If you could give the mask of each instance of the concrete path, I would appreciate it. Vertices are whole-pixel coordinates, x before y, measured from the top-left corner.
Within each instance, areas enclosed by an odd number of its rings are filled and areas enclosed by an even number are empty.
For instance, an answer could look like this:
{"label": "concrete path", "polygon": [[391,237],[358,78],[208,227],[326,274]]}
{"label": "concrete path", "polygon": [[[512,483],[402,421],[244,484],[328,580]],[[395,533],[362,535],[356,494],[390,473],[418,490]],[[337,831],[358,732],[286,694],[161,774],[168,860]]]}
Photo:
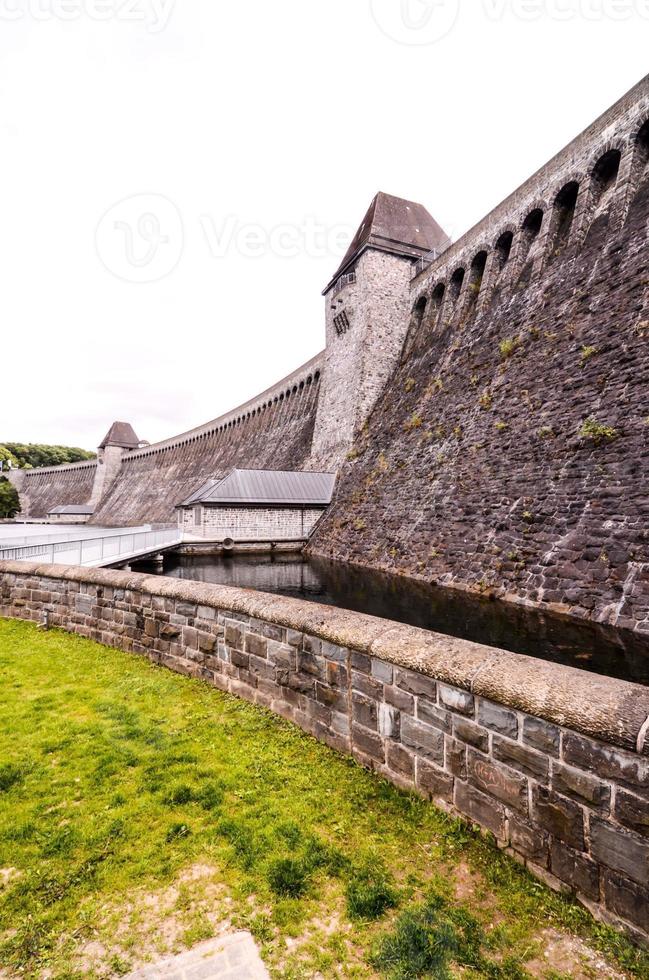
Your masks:
{"label": "concrete path", "polygon": [[261,959],[252,935],[247,932],[238,932],[207,941],[182,954],[168,958],[142,968],[128,975],[124,980],[269,980],[269,975]]}

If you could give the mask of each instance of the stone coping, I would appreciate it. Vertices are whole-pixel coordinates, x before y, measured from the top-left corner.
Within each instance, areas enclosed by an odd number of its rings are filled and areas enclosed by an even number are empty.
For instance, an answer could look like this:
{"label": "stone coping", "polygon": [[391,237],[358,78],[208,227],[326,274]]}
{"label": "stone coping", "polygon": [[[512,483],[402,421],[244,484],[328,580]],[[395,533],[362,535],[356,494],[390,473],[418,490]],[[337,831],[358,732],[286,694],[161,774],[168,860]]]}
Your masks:
{"label": "stone coping", "polygon": [[121,571],[12,561],[0,562],[0,573],[39,577],[135,591],[230,612],[309,634],[323,640],[417,672],[612,745],[649,755],[649,689],[640,685],[521,655],[341,608],[244,589]]}

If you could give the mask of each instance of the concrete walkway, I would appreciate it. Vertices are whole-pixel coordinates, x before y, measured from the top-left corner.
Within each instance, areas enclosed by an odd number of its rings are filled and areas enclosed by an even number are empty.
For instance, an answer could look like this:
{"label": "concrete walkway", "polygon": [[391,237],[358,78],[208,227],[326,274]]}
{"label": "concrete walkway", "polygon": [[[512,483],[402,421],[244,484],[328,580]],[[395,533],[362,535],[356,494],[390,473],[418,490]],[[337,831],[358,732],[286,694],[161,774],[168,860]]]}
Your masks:
{"label": "concrete walkway", "polygon": [[247,932],[238,932],[207,941],[180,955],[168,958],[142,968],[128,975],[124,980],[269,980],[269,975],[261,959],[252,935]]}

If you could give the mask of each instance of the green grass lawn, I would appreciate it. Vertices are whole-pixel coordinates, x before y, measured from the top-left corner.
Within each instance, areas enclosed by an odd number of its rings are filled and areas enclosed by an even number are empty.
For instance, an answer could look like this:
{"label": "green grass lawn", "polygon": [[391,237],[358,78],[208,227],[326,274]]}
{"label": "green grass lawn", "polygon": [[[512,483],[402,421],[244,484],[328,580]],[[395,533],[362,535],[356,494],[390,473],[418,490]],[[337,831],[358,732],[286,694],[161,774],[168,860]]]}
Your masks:
{"label": "green grass lawn", "polygon": [[152,958],[190,946],[226,928],[250,928],[273,976],[289,978],[330,977],[486,977],[490,978],[632,976],[649,977],[649,958],[612,931],[596,925],[581,908],[548,891],[490,843],[420,799],[401,792],[267,712],[128,655],[58,631],[40,632],[31,624],[0,620],[0,976],[116,977]]}

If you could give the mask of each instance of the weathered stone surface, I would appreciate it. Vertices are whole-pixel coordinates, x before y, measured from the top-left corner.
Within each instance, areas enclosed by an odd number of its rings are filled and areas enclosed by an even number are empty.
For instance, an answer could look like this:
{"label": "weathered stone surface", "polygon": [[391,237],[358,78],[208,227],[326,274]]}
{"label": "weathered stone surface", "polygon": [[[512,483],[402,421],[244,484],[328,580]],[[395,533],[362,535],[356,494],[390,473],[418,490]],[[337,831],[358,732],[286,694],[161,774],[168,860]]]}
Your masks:
{"label": "weathered stone surface", "polygon": [[621,918],[637,927],[645,933],[649,933],[649,889],[641,887],[635,882],[613,872],[605,871],[603,875],[604,893],[606,907]]}
{"label": "weathered stone surface", "polygon": [[477,719],[481,725],[509,738],[516,739],[518,735],[519,724],[517,714],[492,702],[481,699],[479,701]]}
{"label": "weathered stone surface", "polygon": [[542,786],[534,785],[532,792],[532,811],[535,821],[552,835],[579,851],[584,851],[584,824],[583,811],[580,806],[573,801],[561,796]]}
{"label": "weathered stone surface", "polygon": [[550,849],[550,870],[562,881],[569,885],[580,894],[595,901],[599,900],[599,867],[595,862],[557,840],[551,842]]}
{"label": "weathered stone surface", "polygon": [[416,784],[418,789],[434,798],[444,800],[450,804],[453,800],[453,792],[454,780],[452,776],[439,767],[418,758],[417,763]]}
{"label": "weathered stone surface", "polygon": [[567,732],[563,738],[563,757],[566,762],[575,766],[592,772],[603,779],[610,779],[637,791],[649,795],[649,760],[632,753],[621,751],[609,745],[604,744]]}
{"label": "weathered stone surface", "polygon": [[497,764],[470,748],[468,754],[468,780],[482,792],[489,794],[507,805],[524,813],[528,811],[528,793],[527,780],[522,776],[503,766]]}
{"label": "weathered stone surface", "polygon": [[592,818],[590,826],[591,853],[595,859],[615,871],[621,872],[626,876],[644,887],[649,887],[649,842],[634,834],[614,827],[600,819]]}
{"label": "weathered stone surface", "polygon": [[642,835],[649,837],[649,800],[628,792],[619,788],[616,790],[614,815],[618,821]]}
{"label": "weathered stone surface", "polygon": [[492,753],[494,758],[525,774],[543,782],[547,781],[549,770],[549,759],[541,753],[522,744],[497,736],[493,736],[492,745]]}
{"label": "weathered stone surface", "polygon": [[539,718],[525,717],[523,725],[523,741],[532,746],[540,751],[552,756],[559,756],[560,748],[560,729],[555,725],[547,722]]}
{"label": "weathered stone surface", "polygon": [[401,720],[401,739],[402,743],[428,759],[443,764],[444,758],[444,736],[442,732],[407,716],[403,716]]}
{"label": "weathered stone surface", "polygon": [[611,798],[611,786],[577,769],[571,768],[553,760],[552,767],[552,779],[551,784],[554,791],[574,799],[579,802],[586,804],[597,810],[608,810]]}
{"label": "weathered stone surface", "polygon": [[456,807],[473,821],[490,831],[499,839],[505,839],[506,833],[506,821],[505,808],[497,801],[464,782],[456,780],[454,790],[454,803]]}

